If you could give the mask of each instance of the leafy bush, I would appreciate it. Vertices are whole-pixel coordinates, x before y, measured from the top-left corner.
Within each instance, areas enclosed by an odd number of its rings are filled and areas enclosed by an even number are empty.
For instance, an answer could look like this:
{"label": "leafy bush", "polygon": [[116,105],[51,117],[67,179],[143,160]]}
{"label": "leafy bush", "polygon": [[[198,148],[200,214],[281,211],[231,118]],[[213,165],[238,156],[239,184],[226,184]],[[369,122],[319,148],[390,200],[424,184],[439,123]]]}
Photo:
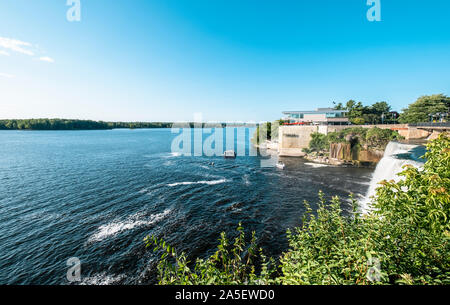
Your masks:
{"label": "leafy bush", "polygon": [[[164,285],[174,284],[181,285],[208,285],[265,284],[269,284],[273,269],[269,266],[274,263],[272,259],[267,260],[261,249],[257,249],[255,233],[253,232],[249,246],[246,246],[243,228],[240,223],[237,229],[238,235],[232,245],[227,238],[225,233],[221,233],[221,236],[217,250],[214,255],[205,260],[201,259],[197,259],[194,264],[190,264],[186,257],[186,253],[177,254],[175,250],[163,241],[153,236],[148,237],[144,240],[147,247],[155,246],[154,251],[160,251],[162,255],[157,267],[159,275],[159,284]],[[255,273],[256,267],[254,263],[254,259],[259,259],[259,265],[261,270],[258,276]]]}
{"label": "leafy bush", "polygon": [[400,174],[405,178],[399,182],[389,181],[382,181],[368,213],[361,216],[355,199],[351,197],[353,212],[351,217],[343,216],[340,199],[336,197],[328,204],[320,192],[318,209],[314,212],[306,201],[306,211],[301,227],[287,232],[290,247],[279,259],[278,269],[273,268],[273,259],[267,260],[261,250],[257,251],[254,233],[249,247],[245,246],[245,238],[242,227],[238,228],[239,235],[231,246],[223,232],[217,252],[206,260],[197,259],[192,268],[184,253],[178,256],[172,248],[154,237],[146,239],[147,246],[156,245],[155,250],[163,253],[158,266],[160,284],[362,284],[450,284],[450,195],[450,137],[442,133],[438,139],[429,143],[424,168],[420,169],[409,166]]}
{"label": "leafy bush", "polygon": [[[367,274],[369,267],[368,261],[374,253],[374,241],[370,235],[371,231],[365,222],[360,219],[356,210],[356,202],[353,198],[355,218],[346,218],[341,216],[340,202],[337,197],[333,198],[331,205],[327,207],[323,193],[320,193],[320,201],[316,216],[306,202],[307,212],[304,218],[302,227],[287,232],[290,248],[280,259],[281,267],[281,275],[276,279],[276,283],[293,285],[310,284],[368,284]],[[387,278],[384,273],[382,279]]]}
{"label": "leafy bush", "polygon": [[311,134],[311,139],[309,145],[309,147],[310,151],[314,151],[318,152],[320,151],[329,149],[329,143],[326,135],[316,132]]}
{"label": "leafy bush", "polygon": [[428,143],[428,151],[425,156],[427,160],[422,171],[409,165],[401,174],[405,178],[397,184],[393,181],[382,181],[382,187],[377,190],[377,198],[374,202],[374,214],[381,220],[381,231],[390,238],[381,240],[380,246],[389,255],[388,260],[392,263],[385,267],[394,278],[407,279],[407,283],[422,284],[450,284],[450,247],[449,243],[450,233],[450,197],[449,193],[450,185],[450,140],[448,136],[442,134],[438,140]]}

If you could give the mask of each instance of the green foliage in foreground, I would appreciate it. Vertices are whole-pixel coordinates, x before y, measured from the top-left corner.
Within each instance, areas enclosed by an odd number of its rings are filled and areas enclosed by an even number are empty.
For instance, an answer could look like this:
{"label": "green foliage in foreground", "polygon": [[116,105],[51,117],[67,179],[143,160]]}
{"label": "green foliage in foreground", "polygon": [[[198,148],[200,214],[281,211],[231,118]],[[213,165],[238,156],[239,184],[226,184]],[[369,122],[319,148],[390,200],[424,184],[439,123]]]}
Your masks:
{"label": "green foliage in foreground", "polygon": [[[159,284],[164,285],[176,284],[177,285],[206,285],[217,284],[230,285],[247,284],[251,285],[258,284],[269,284],[271,276],[275,269],[269,267],[273,264],[273,259],[267,260],[261,249],[257,248],[255,233],[253,232],[250,244],[246,245],[243,228],[240,223],[237,229],[238,236],[235,238],[234,243],[230,243],[225,233],[221,233],[217,250],[214,255],[206,259],[197,259],[193,267],[188,260],[185,253],[177,254],[176,250],[164,242],[164,241],[153,236],[145,239],[147,247],[155,246],[154,251],[160,251],[162,255],[157,267],[159,275]],[[255,259],[259,259],[259,264],[261,271],[256,276],[256,268]]]}
{"label": "green foliage in foreground", "polygon": [[371,210],[368,214],[360,215],[356,201],[352,198],[353,212],[351,217],[343,217],[339,198],[335,197],[328,204],[321,192],[317,211],[313,211],[305,201],[307,212],[304,216],[301,227],[287,232],[290,247],[278,260],[277,266],[272,259],[267,259],[256,246],[256,239],[253,233],[250,245],[246,245],[242,227],[238,227],[238,236],[231,245],[223,232],[216,253],[207,259],[198,259],[194,262],[189,262],[185,254],[178,255],[174,249],[155,237],[146,237],[145,242],[148,247],[155,246],[155,251],[162,253],[158,266],[160,284],[361,284],[450,284],[450,197],[448,192],[450,188],[450,138],[443,134],[436,140],[429,143],[425,166],[421,170],[411,167],[406,167],[402,174],[405,179],[397,183],[393,181],[383,181],[371,205]]}

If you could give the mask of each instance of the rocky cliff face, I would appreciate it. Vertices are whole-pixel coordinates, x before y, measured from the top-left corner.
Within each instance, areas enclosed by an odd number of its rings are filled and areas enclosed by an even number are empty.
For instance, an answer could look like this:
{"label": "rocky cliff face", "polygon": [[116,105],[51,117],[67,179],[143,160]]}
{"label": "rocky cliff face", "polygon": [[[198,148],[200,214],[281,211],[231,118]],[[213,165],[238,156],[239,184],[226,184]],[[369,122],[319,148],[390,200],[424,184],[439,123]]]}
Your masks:
{"label": "rocky cliff face", "polygon": [[329,155],[330,159],[335,159],[341,161],[355,161],[359,163],[367,163],[367,165],[375,165],[382,159],[383,155],[383,151],[379,150],[372,149],[365,147],[361,147],[358,145],[353,145],[353,147],[351,143],[330,143],[330,153]]}
{"label": "rocky cliff face", "polygon": [[330,158],[341,160],[351,160],[352,158],[351,145],[350,143],[331,143],[330,146],[330,155],[329,153]]}
{"label": "rocky cliff face", "polygon": [[365,162],[378,163],[383,157],[384,152],[381,150],[376,150],[369,149],[365,150],[362,150],[359,152],[358,161]]}

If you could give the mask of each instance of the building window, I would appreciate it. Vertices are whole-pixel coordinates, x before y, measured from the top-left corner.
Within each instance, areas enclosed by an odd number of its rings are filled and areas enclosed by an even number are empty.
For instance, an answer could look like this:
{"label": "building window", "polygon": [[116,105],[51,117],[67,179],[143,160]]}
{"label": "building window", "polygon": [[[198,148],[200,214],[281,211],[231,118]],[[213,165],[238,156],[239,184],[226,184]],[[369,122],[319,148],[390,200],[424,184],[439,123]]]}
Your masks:
{"label": "building window", "polygon": [[304,115],[302,114],[291,114],[290,117],[294,119],[303,119]]}

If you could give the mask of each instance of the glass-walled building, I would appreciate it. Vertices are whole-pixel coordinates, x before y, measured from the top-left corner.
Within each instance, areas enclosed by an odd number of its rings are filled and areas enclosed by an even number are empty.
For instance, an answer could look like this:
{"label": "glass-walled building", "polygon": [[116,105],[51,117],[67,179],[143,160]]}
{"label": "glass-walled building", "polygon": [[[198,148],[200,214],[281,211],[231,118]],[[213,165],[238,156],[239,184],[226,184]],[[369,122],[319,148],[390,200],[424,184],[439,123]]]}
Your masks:
{"label": "glass-walled building", "polygon": [[332,108],[320,108],[314,111],[289,111],[283,112],[283,119],[291,124],[302,124],[325,125],[346,125],[350,123],[347,117],[347,111],[343,110],[336,110]]}

